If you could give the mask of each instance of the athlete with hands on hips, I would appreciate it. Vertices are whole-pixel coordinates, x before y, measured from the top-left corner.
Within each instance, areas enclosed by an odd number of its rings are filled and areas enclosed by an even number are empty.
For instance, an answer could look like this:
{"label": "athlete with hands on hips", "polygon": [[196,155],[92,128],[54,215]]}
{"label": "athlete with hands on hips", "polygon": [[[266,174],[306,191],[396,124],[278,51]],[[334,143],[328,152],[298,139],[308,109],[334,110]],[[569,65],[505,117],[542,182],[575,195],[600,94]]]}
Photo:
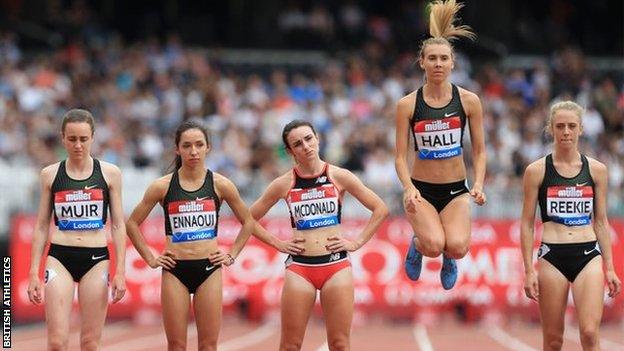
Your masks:
{"label": "athlete with hands on hips", "polygon": [[[128,235],[142,258],[153,268],[162,267],[161,299],[164,325],[169,350],[185,350],[187,341],[188,309],[192,299],[198,335],[198,350],[216,350],[221,323],[222,299],[222,278],[221,267],[232,265],[251,234],[255,223],[234,184],[227,178],[204,167],[205,159],[211,147],[207,129],[198,122],[191,120],[182,123],[175,132],[176,159],[174,171],[156,180],[148,187],[142,200],[133,211],[127,223]],[[138,228],[158,202],[162,205],[165,216],[166,247],[162,254],[155,257]],[[242,226],[229,253],[220,250],[217,242],[219,211],[223,201],[227,202]]]}

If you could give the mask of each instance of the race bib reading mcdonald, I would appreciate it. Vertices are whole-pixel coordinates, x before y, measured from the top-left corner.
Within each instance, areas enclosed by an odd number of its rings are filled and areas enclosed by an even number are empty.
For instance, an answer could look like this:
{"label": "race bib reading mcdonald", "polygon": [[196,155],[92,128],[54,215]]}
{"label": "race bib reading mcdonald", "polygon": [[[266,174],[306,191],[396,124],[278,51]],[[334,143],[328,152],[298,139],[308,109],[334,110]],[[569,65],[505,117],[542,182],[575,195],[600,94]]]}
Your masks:
{"label": "race bib reading mcdonald", "polygon": [[184,242],[208,239],[212,239],[216,237],[217,214],[214,199],[199,199],[192,201],[175,201],[168,204],[169,221],[171,225],[172,237],[172,242]]}
{"label": "race bib reading mcdonald", "polygon": [[432,120],[422,120],[415,123],[413,133],[414,131],[415,141],[418,148],[418,154],[420,159],[444,159],[454,157],[461,155],[461,135],[462,131],[461,126],[461,119],[457,116]]}
{"label": "race bib reading mcdonald", "polygon": [[555,222],[570,226],[576,226],[587,225],[591,223],[591,214],[593,211],[593,188],[590,186],[552,186],[547,188],[547,215]]}
{"label": "race bib reading mcdonald", "polygon": [[339,224],[338,215],[339,203],[337,190],[331,183],[313,188],[303,189],[292,189],[289,194],[288,198],[288,202],[291,213],[295,223],[296,229],[301,230],[311,229],[335,225]]}
{"label": "race bib reading mcdonald", "polygon": [[54,207],[57,218],[58,229],[64,231],[69,230],[93,230],[103,228],[103,218],[104,198],[102,189],[85,189],[83,190],[69,190],[56,192],[54,195]]}

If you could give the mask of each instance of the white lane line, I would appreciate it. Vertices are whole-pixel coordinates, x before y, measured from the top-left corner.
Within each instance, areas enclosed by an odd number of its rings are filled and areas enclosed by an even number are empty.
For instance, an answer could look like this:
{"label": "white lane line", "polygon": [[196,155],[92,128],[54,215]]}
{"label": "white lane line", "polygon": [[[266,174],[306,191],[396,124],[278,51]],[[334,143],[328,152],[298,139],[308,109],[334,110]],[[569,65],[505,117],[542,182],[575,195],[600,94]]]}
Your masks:
{"label": "white lane line", "polygon": [[501,345],[509,349],[516,351],[538,351],[538,350],[524,343],[518,339],[512,336],[497,326],[491,326],[487,328],[487,332],[490,337],[496,341]]}
{"label": "white lane line", "polygon": [[315,350],[317,351],[329,351],[328,344],[326,341],[324,344],[319,347],[319,348]]}
{"label": "white lane line", "polygon": [[[580,345],[580,331],[575,327],[567,325],[565,329],[564,337],[569,340],[574,342]],[[620,351],[624,350],[624,344],[622,344],[600,337],[600,345],[607,350]]]}
{"label": "white lane line", "polygon": [[435,351],[429,339],[425,325],[421,324],[422,323],[418,323],[414,325],[413,334],[418,346],[421,351]]}
{"label": "white lane line", "polygon": [[264,324],[257,328],[253,331],[248,333],[243,336],[236,338],[231,339],[224,342],[219,345],[219,350],[224,351],[236,351],[255,344],[260,342],[268,338],[274,334],[277,329],[275,323],[268,322]]}

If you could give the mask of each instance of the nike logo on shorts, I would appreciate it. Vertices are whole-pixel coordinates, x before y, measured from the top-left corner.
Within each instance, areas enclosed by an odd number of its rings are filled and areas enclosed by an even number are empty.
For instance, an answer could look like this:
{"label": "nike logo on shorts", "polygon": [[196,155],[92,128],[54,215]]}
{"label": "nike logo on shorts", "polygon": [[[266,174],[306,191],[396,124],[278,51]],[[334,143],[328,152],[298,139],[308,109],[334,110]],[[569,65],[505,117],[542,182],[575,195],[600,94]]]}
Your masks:
{"label": "nike logo on shorts", "polygon": [[447,113],[444,114],[445,119],[447,117],[449,117],[457,114],[456,110],[455,112]]}
{"label": "nike logo on shorts", "polygon": [[463,189],[458,189],[460,190],[454,190],[450,191],[450,194],[453,195],[457,194],[463,191]]}
{"label": "nike logo on shorts", "polygon": [[587,184],[587,182],[583,182],[585,183],[579,183],[581,184],[577,183],[576,186],[583,186]]}
{"label": "nike logo on shorts", "polygon": [[106,255],[98,256],[92,255],[92,260],[96,260],[106,257]]}
{"label": "nike logo on shorts", "polygon": [[209,271],[217,267],[215,266],[208,266],[204,269],[207,271]]}
{"label": "nike logo on shorts", "polygon": [[88,185],[90,186],[85,186],[84,188],[85,190],[89,190],[94,188],[98,186],[96,185]]}
{"label": "nike logo on shorts", "polygon": [[587,255],[596,250],[595,247],[594,249],[587,251],[589,250],[584,250],[584,255]]}

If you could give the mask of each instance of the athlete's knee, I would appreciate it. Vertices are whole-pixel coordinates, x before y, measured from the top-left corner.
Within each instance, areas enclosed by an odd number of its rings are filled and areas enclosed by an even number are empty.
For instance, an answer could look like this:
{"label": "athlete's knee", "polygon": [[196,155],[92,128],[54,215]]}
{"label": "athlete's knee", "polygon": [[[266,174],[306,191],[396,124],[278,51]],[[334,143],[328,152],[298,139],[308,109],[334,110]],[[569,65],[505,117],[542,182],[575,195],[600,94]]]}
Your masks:
{"label": "athlete's knee", "polygon": [[298,351],[301,349],[302,345],[302,341],[300,340],[292,340],[286,341],[282,340],[280,347],[280,351]]}
{"label": "athlete's knee", "polygon": [[580,328],[580,336],[581,344],[582,344],[584,348],[586,348],[594,346],[598,344],[598,334],[599,334],[597,326],[585,326]]}
{"label": "athlete's knee", "polygon": [[456,259],[460,259],[464,257],[468,252],[470,247],[469,242],[456,242],[448,241],[447,244],[445,251],[446,255],[451,258]]}
{"label": "athlete's knee", "polygon": [[185,351],[186,349],[186,341],[184,340],[177,340],[173,339],[175,340],[168,340],[168,351]]}
{"label": "athlete's knee", "polygon": [[99,340],[98,340],[94,338],[85,338],[81,339],[81,351],[95,351],[99,349]]}
{"label": "athlete's knee", "polygon": [[51,351],[64,351],[68,349],[68,338],[60,336],[49,336],[48,341],[48,350]]}
{"label": "athlete's knee", "polygon": [[431,257],[436,257],[440,255],[444,249],[445,242],[442,238],[429,237],[429,238],[418,239],[419,245],[419,250],[424,256]]}
{"label": "athlete's knee", "polygon": [[217,349],[217,339],[215,338],[204,338],[206,339],[199,340],[198,343],[198,350],[201,351],[216,351]]}
{"label": "athlete's knee", "polygon": [[330,351],[348,351],[349,349],[349,342],[348,337],[334,337],[329,340],[328,341],[328,347]]}
{"label": "athlete's knee", "polygon": [[552,334],[548,334],[545,336],[544,345],[544,349],[550,351],[559,351],[562,349],[563,341],[563,337],[561,334],[557,333],[550,333]]}

